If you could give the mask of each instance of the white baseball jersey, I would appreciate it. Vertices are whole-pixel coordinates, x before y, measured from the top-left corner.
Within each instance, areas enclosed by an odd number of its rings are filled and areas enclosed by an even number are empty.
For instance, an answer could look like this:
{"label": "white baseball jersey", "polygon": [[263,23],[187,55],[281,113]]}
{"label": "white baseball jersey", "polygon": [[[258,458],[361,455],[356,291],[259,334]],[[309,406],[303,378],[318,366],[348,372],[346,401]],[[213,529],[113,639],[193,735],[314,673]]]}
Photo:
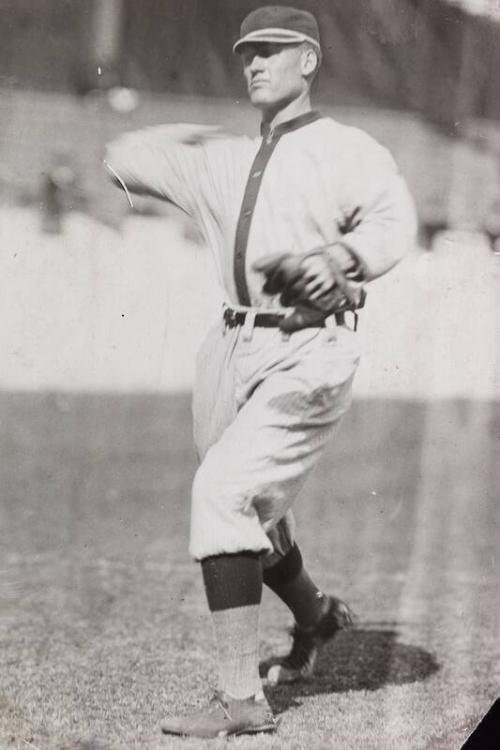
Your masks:
{"label": "white baseball jersey", "polygon": [[[338,241],[367,281],[389,270],[410,248],[415,228],[414,208],[390,154],[365,133],[310,112],[278,126],[258,139],[219,136],[214,129],[195,125],[159,126],[120,138],[108,148],[107,162],[130,191],[155,195],[175,203],[197,221],[213,256],[228,305],[255,310],[281,310],[279,300],[263,294],[263,277],[251,269],[254,261],[265,255],[280,252],[300,253]],[[333,429],[350,404],[352,382],[359,359],[355,334],[345,327],[304,329],[285,339],[277,328],[253,328],[251,315],[249,326],[228,328],[220,322],[210,332],[199,354],[194,403],[195,439],[201,464],[194,481],[190,551],[197,560],[211,555],[249,550],[267,552],[264,564],[272,565],[293,543],[294,526],[290,508],[309,471],[315,465]],[[360,223],[346,235],[340,229],[357,208]]]}
{"label": "white baseball jersey", "polygon": [[[216,129],[194,125],[176,125],[158,126],[124,136],[108,147],[107,161],[131,191],[149,193],[173,202],[196,220],[212,253],[226,300],[233,305],[244,304],[261,308],[279,308],[279,301],[262,293],[263,277],[252,270],[252,263],[263,255],[280,252],[302,253],[319,246],[341,240],[357,258],[367,280],[385,273],[406,253],[414,237],[415,221],[413,206],[406,188],[388,151],[359,129],[346,126],[312,112],[277,127],[263,138],[231,137],[218,136]],[[235,239],[244,245],[244,268],[249,298],[245,303],[236,287],[234,266],[241,247],[235,247]],[[358,207],[360,223],[349,235],[341,235],[339,227]]]}

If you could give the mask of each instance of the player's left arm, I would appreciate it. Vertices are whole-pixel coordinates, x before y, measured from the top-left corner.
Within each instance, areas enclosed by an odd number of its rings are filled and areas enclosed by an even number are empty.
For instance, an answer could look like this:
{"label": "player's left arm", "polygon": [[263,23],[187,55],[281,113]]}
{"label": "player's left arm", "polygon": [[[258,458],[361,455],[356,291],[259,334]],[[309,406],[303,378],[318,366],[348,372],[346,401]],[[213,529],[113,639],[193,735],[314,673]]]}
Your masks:
{"label": "player's left arm", "polygon": [[331,252],[341,267],[364,282],[369,281],[387,272],[414,247],[417,224],[414,205],[405,182],[389,152],[369,136],[358,134],[359,140],[347,163],[341,186],[341,204],[344,216],[340,226],[341,236]]}
{"label": "player's left arm", "polygon": [[271,275],[271,288],[279,287],[282,280],[286,276],[286,292],[282,299],[283,304],[294,300],[329,309],[335,308],[338,300],[346,298],[354,308],[363,297],[361,290],[364,284],[386,273],[414,247],[417,223],[414,205],[404,180],[389,152],[366,134],[353,129],[348,143],[344,144],[342,163],[337,162],[338,171],[343,176],[337,181],[342,215],[338,222],[338,236],[331,244],[308,250],[294,269],[295,281],[289,267],[283,271],[284,266],[293,264],[289,258],[284,264],[277,256],[262,259],[263,264],[257,264],[257,269]]}
{"label": "player's left arm", "polygon": [[408,190],[390,154],[381,146],[367,136],[355,130],[349,153],[344,153],[343,169],[336,165],[343,175],[338,184],[340,203],[343,214],[338,223],[338,235],[332,243],[309,250],[301,255],[286,253],[270,255],[260,259],[254,264],[254,268],[265,276],[264,293],[279,295],[282,306],[296,308],[294,313],[286,318],[281,327],[289,333],[307,326],[311,314],[320,318],[348,309],[356,309],[364,304],[363,287],[365,283],[387,272],[413,247],[416,233],[416,215]]}

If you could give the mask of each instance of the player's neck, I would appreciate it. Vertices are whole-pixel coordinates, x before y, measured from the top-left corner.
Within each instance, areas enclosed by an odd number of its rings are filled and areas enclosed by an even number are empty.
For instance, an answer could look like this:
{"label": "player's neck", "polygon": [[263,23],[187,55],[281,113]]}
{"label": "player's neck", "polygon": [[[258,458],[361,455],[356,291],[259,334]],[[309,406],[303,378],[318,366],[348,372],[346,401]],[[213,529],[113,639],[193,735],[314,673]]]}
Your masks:
{"label": "player's neck", "polygon": [[277,111],[269,111],[263,112],[262,123],[266,128],[272,130],[279,124],[287,122],[312,110],[309,93],[305,92],[287,105]]}

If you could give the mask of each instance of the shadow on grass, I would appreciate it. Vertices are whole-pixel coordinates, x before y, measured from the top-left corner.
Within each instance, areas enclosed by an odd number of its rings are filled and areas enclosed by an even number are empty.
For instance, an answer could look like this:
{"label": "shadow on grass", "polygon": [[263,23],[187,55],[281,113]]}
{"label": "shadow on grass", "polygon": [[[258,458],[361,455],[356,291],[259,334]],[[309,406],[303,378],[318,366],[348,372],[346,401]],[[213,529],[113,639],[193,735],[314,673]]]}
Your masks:
{"label": "shadow on grass", "polygon": [[[367,690],[373,691],[388,685],[398,685],[425,680],[440,668],[432,654],[417,646],[404,644],[398,641],[398,632],[395,628],[373,629],[365,626],[339,633],[336,638],[325,646],[318,659],[313,679],[290,685],[270,686],[265,690],[275,713],[281,713],[289,708],[301,705],[300,698],[309,696]],[[272,658],[261,663],[261,671],[264,676],[269,667],[280,662],[280,658]]]}

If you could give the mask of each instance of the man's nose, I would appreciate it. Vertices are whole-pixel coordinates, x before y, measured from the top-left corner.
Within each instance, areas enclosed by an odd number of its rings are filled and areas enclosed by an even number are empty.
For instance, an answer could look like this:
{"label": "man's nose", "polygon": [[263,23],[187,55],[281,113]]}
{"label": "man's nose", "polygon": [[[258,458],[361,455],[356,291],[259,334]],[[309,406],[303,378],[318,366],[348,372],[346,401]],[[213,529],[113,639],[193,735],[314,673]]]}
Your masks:
{"label": "man's nose", "polygon": [[265,63],[265,59],[257,54],[255,54],[252,59],[249,65],[249,69],[251,73],[259,72],[263,70]]}

